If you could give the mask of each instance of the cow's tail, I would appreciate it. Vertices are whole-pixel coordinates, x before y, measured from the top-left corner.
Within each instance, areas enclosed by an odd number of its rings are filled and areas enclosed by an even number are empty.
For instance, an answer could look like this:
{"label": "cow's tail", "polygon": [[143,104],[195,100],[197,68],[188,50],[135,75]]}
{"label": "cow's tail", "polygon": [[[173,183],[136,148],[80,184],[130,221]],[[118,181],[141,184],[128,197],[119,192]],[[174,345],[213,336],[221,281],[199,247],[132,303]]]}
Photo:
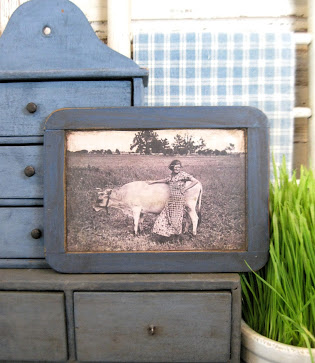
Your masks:
{"label": "cow's tail", "polygon": [[197,202],[197,207],[198,205],[197,209],[198,221],[198,226],[200,225],[202,220],[201,209],[201,203],[202,195],[203,191],[201,186]]}

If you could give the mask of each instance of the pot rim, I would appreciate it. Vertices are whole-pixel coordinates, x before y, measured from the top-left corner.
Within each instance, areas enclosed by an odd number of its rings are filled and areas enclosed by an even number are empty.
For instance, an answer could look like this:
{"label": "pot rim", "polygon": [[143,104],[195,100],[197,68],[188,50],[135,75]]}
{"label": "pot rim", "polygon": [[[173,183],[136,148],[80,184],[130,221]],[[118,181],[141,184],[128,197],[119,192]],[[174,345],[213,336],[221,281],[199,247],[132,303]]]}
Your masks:
{"label": "pot rim", "polygon": [[[310,354],[308,348],[302,347],[297,347],[292,345],[286,344],[273,340],[258,333],[251,328],[249,326],[242,318],[241,322],[242,342],[243,346],[252,351],[252,346],[256,346],[259,344],[262,348],[264,347],[273,348],[279,351],[285,351],[289,352],[293,355],[308,356],[308,358]],[[311,351],[313,356],[315,357],[315,348],[312,348]]]}

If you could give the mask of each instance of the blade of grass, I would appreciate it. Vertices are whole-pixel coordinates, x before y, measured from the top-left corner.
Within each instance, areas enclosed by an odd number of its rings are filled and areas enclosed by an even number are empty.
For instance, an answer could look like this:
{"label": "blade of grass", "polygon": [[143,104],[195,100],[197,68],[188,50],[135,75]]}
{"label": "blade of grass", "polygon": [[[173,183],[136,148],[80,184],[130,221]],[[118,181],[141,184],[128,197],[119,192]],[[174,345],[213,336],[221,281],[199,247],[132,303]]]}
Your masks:
{"label": "blade of grass", "polygon": [[271,338],[289,344],[311,348],[315,346],[314,338],[315,334],[315,218],[315,181],[313,173],[305,168],[301,168],[299,184],[294,173],[290,181],[284,159],[278,173],[274,162],[274,172],[275,182],[270,184],[270,259],[266,266],[258,272],[253,271],[242,275],[243,277],[242,290],[246,288],[243,301],[243,316],[246,317],[245,309],[251,310],[251,323],[256,326],[258,332]]}

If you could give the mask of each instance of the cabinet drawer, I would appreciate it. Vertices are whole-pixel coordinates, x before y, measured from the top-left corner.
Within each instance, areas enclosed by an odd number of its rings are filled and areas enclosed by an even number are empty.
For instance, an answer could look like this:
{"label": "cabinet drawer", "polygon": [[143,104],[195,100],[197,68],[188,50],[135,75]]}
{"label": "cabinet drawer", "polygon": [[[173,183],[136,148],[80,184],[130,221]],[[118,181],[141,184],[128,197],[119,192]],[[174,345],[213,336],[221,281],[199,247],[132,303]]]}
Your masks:
{"label": "cabinet drawer", "polygon": [[[131,106],[131,81],[65,81],[63,82],[30,82],[0,83],[0,123],[2,126],[0,132],[0,137],[17,136],[30,136],[43,135],[43,130],[45,119],[56,109],[68,107],[100,107]],[[26,106],[31,103],[37,106],[35,113],[31,106],[30,112]]]}
{"label": "cabinet drawer", "polygon": [[[0,199],[5,198],[23,198],[27,199],[34,198],[43,198],[43,146],[35,145],[37,146],[4,146],[0,147]],[[35,174],[27,177],[25,168],[29,166],[34,167]]]}
{"label": "cabinet drawer", "polygon": [[39,361],[65,361],[67,358],[65,313],[63,293],[46,293],[24,292],[0,292],[0,361],[7,360],[26,361],[30,360]]}
{"label": "cabinet drawer", "polygon": [[9,208],[0,208],[0,223],[1,227],[0,242],[0,258],[44,258],[44,241],[43,234],[40,236],[36,235],[34,231],[33,236],[36,238],[33,238],[31,233],[33,230],[39,230],[43,233],[43,220],[44,222],[43,213],[44,215],[43,208],[39,207],[32,207],[20,208],[13,207]]}
{"label": "cabinet drawer", "polygon": [[77,357],[79,361],[131,362],[227,362],[230,358],[231,322],[231,292],[142,292],[131,293],[126,292],[90,293],[75,293],[74,299]]}

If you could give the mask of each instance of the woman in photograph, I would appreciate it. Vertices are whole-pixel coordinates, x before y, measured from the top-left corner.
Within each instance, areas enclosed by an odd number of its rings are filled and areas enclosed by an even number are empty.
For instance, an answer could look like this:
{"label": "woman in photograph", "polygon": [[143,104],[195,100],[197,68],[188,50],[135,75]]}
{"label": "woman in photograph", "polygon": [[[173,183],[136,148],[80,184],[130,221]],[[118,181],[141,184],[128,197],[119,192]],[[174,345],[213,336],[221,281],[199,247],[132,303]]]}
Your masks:
{"label": "woman in photograph", "polygon": [[[173,235],[180,235],[182,232],[182,226],[185,204],[185,192],[197,184],[198,180],[191,175],[181,170],[183,166],[179,160],[173,160],[169,166],[169,169],[173,172],[166,178],[149,182],[149,184],[160,183],[165,183],[169,185],[170,191],[170,196],[164,208],[156,220],[153,227],[153,233],[166,237],[169,237]],[[192,181],[187,187],[186,185],[186,181]]]}

